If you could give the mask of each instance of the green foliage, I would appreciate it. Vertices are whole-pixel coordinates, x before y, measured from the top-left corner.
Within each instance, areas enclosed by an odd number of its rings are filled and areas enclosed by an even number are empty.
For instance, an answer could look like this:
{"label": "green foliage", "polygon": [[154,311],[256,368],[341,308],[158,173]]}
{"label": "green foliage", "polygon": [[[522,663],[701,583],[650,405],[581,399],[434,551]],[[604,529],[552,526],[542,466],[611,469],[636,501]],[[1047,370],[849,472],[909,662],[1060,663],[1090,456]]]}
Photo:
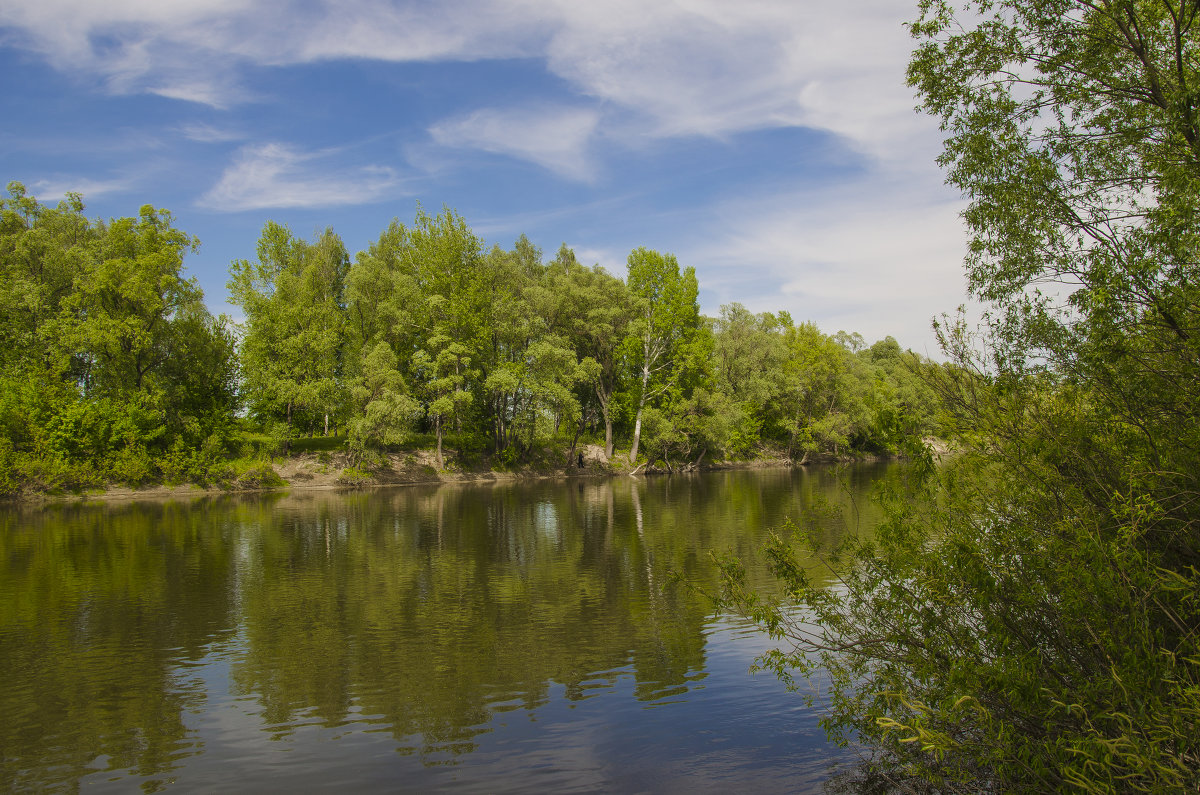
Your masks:
{"label": "green foliage", "polygon": [[632,318],[632,308],[626,284],[599,266],[587,268],[578,263],[573,252],[564,245],[548,267],[542,291],[552,297],[545,316],[556,318],[550,323],[562,333],[576,353],[578,361],[574,375],[581,424],[598,412],[604,425],[605,455],[611,459],[613,453],[613,432],[615,417],[614,397],[626,376],[621,347]]}
{"label": "green foliage", "polygon": [[[0,207],[0,426],[8,442],[3,489],[81,489],[116,481],[231,484],[237,476],[229,455],[272,456],[321,445],[345,446],[360,463],[430,437],[444,468],[443,446],[451,439],[460,464],[489,456],[507,466],[525,465],[550,448],[572,457],[580,441],[602,441],[610,458],[618,439],[630,440],[632,462],[644,444],[647,462],[689,467],[707,459],[752,457],[765,448],[787,447],[797,458],[900,448],[893,438],[929,429],[930,401],[912,398],[911,370],[925,366],[907,351],[875,364],[857,335],[825,336],[811,326],[794,327],[787,313],[754,315],[735,303],[714,320],[699,315],[695,272],[668,256],[640,247],[629,255],[627,283],[596,266],[586,268],[565,245],[549,263],[524,235],[508,250],[485,244],[452,209],[432,215],[419,208],[410,227],[395,221],[353,263],[332,229],[307,242],[272,220],[263,227],[254,258],[232,262],[228,289],[246,319],[240,329],[208,312],[196,281],[184,277],[183,259],[199,242],[175,227],[171,213],[145,205],[135,219],[86,220],[80,196],[45,208],[14,182]],[[242,406],[263,437],[251,442],[234,440]]]}
{"label": "green foliage", "polygon": [[788,329],[785,335],[787,355],[784,365],[787,386],[781,406],[779,425],[789,434],[789,451],[805,456],[830,450],[835,454],[850,446],[851,438],[860,433],[867,420],[863,399],[869,388],[868,375],[856,357],[832,338],[821,333],[814,325],[806,323]]}
{"label": "green foliage", "polygon": [[710,435],[710,449],[732,455],[748,455],[765,445],[779,445],[792,457],[804,460],[872,453],[907,453],[920,438],[943,430],[936,419],[943,406],[926,379],[942,368],[909,351],[902,351],[890,336],[867,349],[860,335],[842,332],[829,336],[810,323],[794,325],[786,313],[753,315],[738,304],[722,307],[720,318],[715,322],[714,373],[708,411],[715,428],[726,429]]}
{"label": "green foliage", "polygon": [[636,395],[636,413],[629,461],[633,463],[637,458],[644,412],[647,407],[656,408],[655,402],[683,398],[690,381],[704,366],[702,345],[708,340],[700,334],[701,324],[697,301],[698,287],[693,267],[681,271],[674,255],[656,252],[642,247],[629,254],[627,285],[633,308],[628,335],[623,345],[633,372],[633,390]]}
{"label": "green foliage", "polygon": [[84,217],[81,198],[73,195],[53,209],[41,205],[14,182],[0,204],[0,425],[8,442],[3,491],[79,489],[102,485],[106,479],[140,485],[178,468],[168,450],[201,447],[209,437],[225,438],[238,403],[233,338],[225,318],[212,318],[195,283],[182,275],[183,257],[199,243],[174,227],[170,212],[144,205],[137,216],[93,223]]}
{"label": "green foliage", "polygon": [[381,339],[363,359],[361,373],[351,390],[356,410],[349,423],[349,446],[359,457],[380,446],[401,444],[408,439],[408,431],[420,412],[420,406],[407,392],[396,355],[388,344]]}
{"label": "green foliage", "polygon": [[284,449],[291,443],[299,420],[312,427],[322,418],[327,426],[330,413],[336,416],[344,401],[345,285],[350,261],[341,240],[329,229],[311,243],[295,238],[289,229],[272,221],[267,223],[258,242],[257,261],[240,260],[231,264],[229,286],[232,301],[242,307],[246,319],[241,349],[244,388],[250,410],[261,419],[284,421]]}
{"label": "green foliage", "polygon": [[259,461],[254,463],[237,475],[234,485],[240,490],[268,490],[282,487],[286,484],[274,469],[269,461]]}
{"label": "green foliage", "polygon": [[[767,550],[776,574],[804,612],[758,597],[728,560],[726,599],[752,613],[789,645],[765,659],[779,674],[828,672],[834,704],[825,726],[835,738],[863,740],[877,751],[865,771],[868,787],[946,792],[1185,792],[1200,787],[1200,526],[1195,499],[1200,475],[1200,298],[1193,271],[1200,254],[1200,122],[1193,99],[1200,93],[1194,6],[1134,0],[1119,3],[969,2],[961,18],[949,3],[926,0],[913,32],[921,40],[908,75],[949,136],[942,159],[952,183],[971,200],[965,216],[972,238],[967,268],[973,292],[994,305],[981,334],[970,333],[961,319],[938,326],[951,366],[923,371],[943,408],[938,419],[958,435],[963,454],[937,472],[923,464],[907,489],[883,495],[889,514],[873,541],[841,549],[840,586],[832,591],[807,578],[802,565],[813,550],[782,535]],[[898,377],[880,415],[901,426],[929,408],[929,396]],[[881,343],[866,352],[881,369],[898,356],[896,347]]]}
{"label": "green foliage", "polygon": [[374,481],[371,472],[354,467],[347,467],[340,472],[337,480],[340,485],[352,487],[361,487],[369,484]]}

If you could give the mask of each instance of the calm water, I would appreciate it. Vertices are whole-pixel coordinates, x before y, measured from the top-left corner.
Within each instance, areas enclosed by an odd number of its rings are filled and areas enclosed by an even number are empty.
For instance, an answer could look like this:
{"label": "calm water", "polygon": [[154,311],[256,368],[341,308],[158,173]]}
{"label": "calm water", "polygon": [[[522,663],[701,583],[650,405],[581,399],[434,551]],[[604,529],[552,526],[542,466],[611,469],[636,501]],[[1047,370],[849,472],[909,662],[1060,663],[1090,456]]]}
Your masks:
{"label": "calm water", "polygon": [[[771,642],[737,619],[715,615],[705,598],[675,582],[674,572],[704,590],[717,585],[709,549],[753,555],[767,530],[790,518],[817,523],[828,540],[870,528],[865,490],[888,469],[877,465],[839,472],[770,470],[606,481],[403,488],[346,494],[319,492],[174,503],[75,505],[0,512],[0,784],[6,789],[116,791],[203,790],[580,791],[810,791],[854,755],[828,744],[818,726],[820,702],[810,709],[769,674],[749,675],[748,667]],[[844,520],[829,520],[825,503],[847,508]]]}

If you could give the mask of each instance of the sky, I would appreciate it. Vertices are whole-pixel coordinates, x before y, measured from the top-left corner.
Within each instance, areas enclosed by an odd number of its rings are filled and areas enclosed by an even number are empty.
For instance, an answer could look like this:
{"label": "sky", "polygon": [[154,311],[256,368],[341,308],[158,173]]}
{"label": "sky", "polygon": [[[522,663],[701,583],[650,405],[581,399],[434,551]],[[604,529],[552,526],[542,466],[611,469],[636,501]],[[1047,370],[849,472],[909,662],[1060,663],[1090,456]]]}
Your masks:
{"label": "sky", "polygon": [[274,219],[308,240],[330,226],[353,254],[376,240],[393,218],[410,223],[419,204],[431,213],[450,206],[487,242],[507,248],[523,233],[551,258],[563,242],[581,259],[623,277],[627,254],[639,245],[671,254],[697,271],[702,311],[715,317],[724,303],[739,302],[755,312],[784,310],[829,332],[857,331],[869,342],[891,335],[907,348],[937,356],[930,320],[965,303],[963,203],[934,161],[943,139],[934,120],[919,114],[904,75],[913,42],[903,25],[916,15],[915,0],[472,0],[0,0],[0,181],[20,180],[37,199],[53,204],[69,190],[81,193],[92,218],[135,216],[143,203],[171,210],[179,228],[199,238],[202,247],[184,262],[214,312],[240,313],[225,302],[229,262],[252,257],[264,223]]}

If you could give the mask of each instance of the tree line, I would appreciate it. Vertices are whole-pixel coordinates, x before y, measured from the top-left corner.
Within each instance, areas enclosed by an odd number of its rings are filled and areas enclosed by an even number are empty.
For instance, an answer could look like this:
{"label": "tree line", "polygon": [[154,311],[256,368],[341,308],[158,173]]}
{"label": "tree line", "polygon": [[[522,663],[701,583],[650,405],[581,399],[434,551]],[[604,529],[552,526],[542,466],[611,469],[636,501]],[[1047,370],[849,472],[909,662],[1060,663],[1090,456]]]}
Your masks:
{"label": "tree line", "polygon": [[868,347],[858,334],[828,334],[783,312],[754,314],[737,303],[723,306],[715,319],[699,313],[697,275],[671,255],[639,247],[628,256],[625,279],[580,262],[565,244],[549,259],[523,235],[511,249],[489,246],[450,208],[432,216],[419,207],[411,225],[394,221],[354,259],[331,228],[307,240],[273,220],[264,226],[254,258],[233,261],[227,288],[245,318],[240,324],[209,313],[197,282],[184,276],[183,258],[199,244],[165,211],[143,206],[137,218],[91,221],[78,194],[50,207],[13,182],[0,205],[0,428],[2,488],[76,488],[110,481],[209,480],[252,430],[270,437],[259,453],[286,453],[299,436],[339,434],[358,461],[373,462],[391,448],[429,445],[439,462],[517,464],[550,449],[573,454],[580,442],[594,442],[630,461],[676,468],[714,459],[752,457],[767,449],[798,459],[896,450],[901,439],[936,431],[939,402],[923,377],[938,366],[887,338]]}

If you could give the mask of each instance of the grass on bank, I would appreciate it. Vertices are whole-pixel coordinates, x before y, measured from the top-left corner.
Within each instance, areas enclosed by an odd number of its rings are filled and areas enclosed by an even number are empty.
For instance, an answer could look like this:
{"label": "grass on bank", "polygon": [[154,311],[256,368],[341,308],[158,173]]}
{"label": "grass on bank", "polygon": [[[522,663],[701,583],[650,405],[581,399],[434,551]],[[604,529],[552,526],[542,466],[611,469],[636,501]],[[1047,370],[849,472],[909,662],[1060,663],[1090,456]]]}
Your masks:
{"label": "grass on bank", "polygon": [[[438,470],[432,463],[437,438],[431,433],[412,434],[404,444],[370,452],[353,451],[346,433],[292,438],[285,447],[283,438],[245,420],[223,439],[211,438],[197,448],[186,448],[178,440],[169,450],[152,453],[140,445],[122,447],[98,461],[73,461],[61,458],[38,458],[29,452],[16,452],[0,438],[0,498],[42,495],[59,496],[98,493],[113,487],[194,486],[198,488],[234,491],[279,488],[288,485],[278,472],[289,460],[316,455],[323,473],[336,472],[338,485],[362,486],[394,477],[393,469],[426,469],[425,476],[437,476]],[[589,434],[576,440],[574,453],[571,438],[564,435],[544,440],[519,454],[511,448],[496,456],[487,450],[485,441],[474,435],[449,433],[444,436],[442,473],[465,474],[503,473],[518,474],[548,474],[573,469],[579,450],[603,444],[603,439]],[[788,457],[785,449],[761,448],[717,461],[706,457],[704,465],[755,460],[778,460]],[[602,467],[606,472],[624,472],[653,465],[666,469],[662,460],[648,461],[641,455],[637,465],[627,464],[627,452],[619,451]],[[675,468],[688,462],[673,461]],[[588,468],[596,471],[594,458]]]}

